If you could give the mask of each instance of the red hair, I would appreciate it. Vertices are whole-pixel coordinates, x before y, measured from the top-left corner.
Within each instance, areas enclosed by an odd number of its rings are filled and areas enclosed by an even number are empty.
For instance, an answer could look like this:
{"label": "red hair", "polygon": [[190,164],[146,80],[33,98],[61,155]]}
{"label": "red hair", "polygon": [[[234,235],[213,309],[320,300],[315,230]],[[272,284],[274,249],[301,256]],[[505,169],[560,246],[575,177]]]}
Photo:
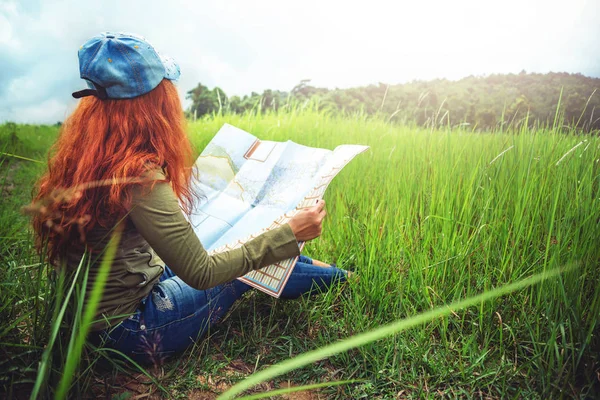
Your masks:
{"label": "red hair", "polygon": [[191,166],[193,161],[192,147],[185,131],[185,121],[176,87],[168,80],[164,79],[157,87],[150,92],[132,99],[102,100],[92,96],[81,99],[76,109],[63,124],[59,136],[48,156],[48,170],[39,180],[32,208],[36,211],[33,218],[33,226],[37,236],[36,244],[39,252],[46,255],[51,263],[55,263],[65,255],[68,247],[85,241],[85,234],[97,225],[110,229],[126,214],[131,204],[131,190],[133,184],[153,185],[156,181],[141,180],[145,172],[162,168],[175,193],[183,205],[183,211],[190,213],[193,195],[190,190]]}

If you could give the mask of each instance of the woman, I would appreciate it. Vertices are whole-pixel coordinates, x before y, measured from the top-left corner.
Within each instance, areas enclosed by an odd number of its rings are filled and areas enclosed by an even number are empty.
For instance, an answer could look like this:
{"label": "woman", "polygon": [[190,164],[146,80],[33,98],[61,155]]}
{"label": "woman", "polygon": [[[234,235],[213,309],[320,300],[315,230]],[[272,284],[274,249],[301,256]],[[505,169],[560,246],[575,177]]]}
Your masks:
{"label": "woman", "polygon": [[315,266],[310,258],[300,255],[297,242],[314,239],[321,234],[321,225],[326,213],[323,202],[299,213],[286,225],[263,234],[238,249],[210,256],[206,252],[181,211],[189,213],[195,194],[190,191],[192,150],[184,128],[184,120],[179,98],[172,81],[179,77],[179,69],[173,60],[161,56],[142,38],[133,35],[105,33],[88,40],[79,50],[80,74],[90,88],[72,94],[81,101],[63,126],[48,163],[48,171],[40,180],[35,202],[42,205],[33,222],[38,239],[38,248],[55,265],[76,269],[85,253],[91,261],[87,291],[92,288],[104,250],[116,228],[121,234],[93,327],[92,339],[101,341],[138,361],[160,358],[183,350],[220,318],[249,287],[236,279],[251,271],[291,257],[300,257],[282,295],[286,298],[295,298],[317,286],[323,288],[346,279],[346,272],[330,265]]}

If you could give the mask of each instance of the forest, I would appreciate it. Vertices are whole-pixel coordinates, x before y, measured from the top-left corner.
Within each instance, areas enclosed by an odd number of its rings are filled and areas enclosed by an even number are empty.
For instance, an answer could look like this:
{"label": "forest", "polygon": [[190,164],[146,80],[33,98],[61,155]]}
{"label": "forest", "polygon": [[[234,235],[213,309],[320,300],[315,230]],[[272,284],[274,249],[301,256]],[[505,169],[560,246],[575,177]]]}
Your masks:
{"label": "forest", "polygon": [[312,86],[310,80],[302,80],[289,92],[271,89],[242,96],[229,96],[219,87],[209,88],[201,83],[187,93],[187,99],[192,101],[186,113],[191,119],[218,112],[241,114],[252,109],[261,112],[299,105],[310,104],[319,110],[334,114],[349,115],[355,114],[380,115],[394,123],[413,123],[423,127],[463,126],[479,131],[520,129],[522,127],[553,126],[557,121],[572,128],[587,132],[600,130],[600,93],[596,93],[600,87],[600,79],[577,74],[563,73],[527,73],[523,71],[518,74],[495,74],[487,76],[471,76],[455,81],[440,79],[428,81],[415,81],[393,85],[382,83],[347,89],[331,89]]}

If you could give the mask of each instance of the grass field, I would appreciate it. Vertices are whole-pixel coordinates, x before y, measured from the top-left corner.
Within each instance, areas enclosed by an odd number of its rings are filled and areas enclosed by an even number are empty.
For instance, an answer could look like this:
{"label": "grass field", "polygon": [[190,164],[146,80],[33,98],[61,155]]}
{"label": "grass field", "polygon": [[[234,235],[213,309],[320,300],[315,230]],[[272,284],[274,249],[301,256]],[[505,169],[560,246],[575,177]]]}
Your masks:
{"label": "grass field", "polygon": [[[189,124],[188,129],[198,153],[225,121],[265,139],[286,140],[331,149],[346,142],[372,146],[341,172],[326,193],[328,213],[323,236],[307,245],[307,254],[356,272],[360,279],[321,295],[294,301],[276,300],[255,291],[236,305],[221,326],[180,358],[148,369],[155,383],[133,383],[131,376],[102,369],[90,371],[83,362],[75,377],[72,392],[121,394],[119,399],[150,392],[167,397],[211,398],[250,374],[282,360],[393,321],[401,319],[558,267],[573,268],[556,278],[425,323],[395,335],[328,358],[259,385],[254,391],[263,391],[282,386],[351,379],[363,381],[319,390],[319,395],[326,398],[464,397],[503,398],[591,397],[600,392],[600,346],[598,320],[600,313],[600,244],[600,138],[542,128],[508,133],[477,133],[451,128],[427,129],[390,124],[384,119],[357,116],[344,118],[311,111],[258,115],[217,115]],[[48,340],[56,298],[51,272],[32,252],[32,239],[20,207],[30,202],[31,187],[44,165],[6,155],[0,157],[0,246],[1,386],[10,394],[29,390],[35,378],[39,360]],[[0,151],[41,160],[59,130],[55,127],[0,125]],[[42,390],[52,394],[52,378]]]}

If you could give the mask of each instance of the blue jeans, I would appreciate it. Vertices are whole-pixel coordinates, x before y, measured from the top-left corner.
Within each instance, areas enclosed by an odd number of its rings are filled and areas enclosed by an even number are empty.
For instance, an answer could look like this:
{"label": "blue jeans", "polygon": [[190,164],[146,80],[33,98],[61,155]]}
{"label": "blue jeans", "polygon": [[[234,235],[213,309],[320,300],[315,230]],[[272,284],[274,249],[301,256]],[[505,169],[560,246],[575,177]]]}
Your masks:
{"label": "blue jeans", "polygon": [[[142,302],[134,314],[114,327],[101,331],[95,336],[97,341],[104,342],[104,346],[116,349],[138,362],[159,362],[168,356],[184,350],[224,316],[235,301],[252,288],[243,282],[236,280],[205,290],[194,289],[185,283],[166,266],[159,282]],[[313,266],[311,258],[301,255],[282,293],[281,298],[288,299],[295,299],[314,288],[324,289],[336,283],[340,283],[346,281],[346,272],[333,266],[328,268]]]}

